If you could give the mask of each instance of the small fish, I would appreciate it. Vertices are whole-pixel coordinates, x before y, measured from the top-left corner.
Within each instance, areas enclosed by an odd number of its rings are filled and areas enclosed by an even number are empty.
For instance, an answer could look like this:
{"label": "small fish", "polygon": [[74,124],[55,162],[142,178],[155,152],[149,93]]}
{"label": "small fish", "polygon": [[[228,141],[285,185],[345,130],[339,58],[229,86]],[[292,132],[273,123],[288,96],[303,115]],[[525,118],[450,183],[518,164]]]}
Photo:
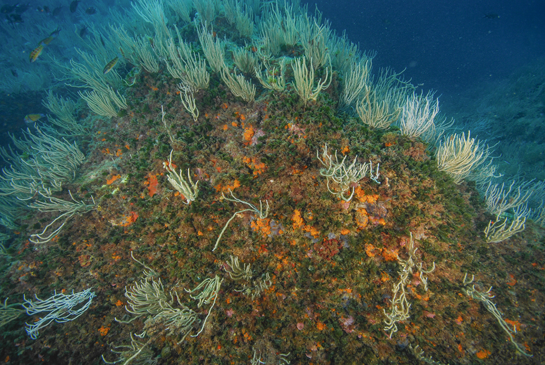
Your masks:
{"label": "small fish", "polygon": [[488,13],[484,15],[484,18],[491,19],[498,19],[501,17],[497,14],[493,13]]}
{"label": "small fish", "polygon": [[37,6],[36,11],[44,13],[49,13],[50,11],[48,7],[46,6],[42,7],[38,7]]}
{"label": "small fish", "polygon": [[86,9],[85,12],[87,14],[91,15],[96,13],[97,12],[96,8],[92,7],[90,7]]}
{"label": "small fish", "polygon": [[14,13],[7,15],[7,19],[10,24],[17,24],[24,23],[23,19],[22,18],[19,14]]}
{"label": "small fish", "polygon": [[33,123],[46,116],[45,114],[29,114],[25,116],[24,121],[25,123],[29,124]]}
{"label": "small fish", "polygon": [[42,52],[44,47],[44,45],[40,43],[40,45],[33,50],[30,54],[29,58],[31,63],[36,61],[36,60]]}
{"label": "small fish", "polygon": [[78,5],[81,0],[75,0],[71,2],[70,7],[70,12],[73,13],[77,10]]}
{"label": "small fish", "polygon": [[18,74],[16,70],[15,69],[11,69],[11,72],[14,77],[18,77]]}
{"label": "small fish", "polygon": [[86,26],[82,26],[84,27],[80,30],[79,35],[79,36],[83,38],[87,32],[88,27]]}
{"label": "small fish", "polygon": [[119,59],[119,58],[117,55],[116,57],[106,64],[106,65],[103,70],[103,74],[106,74],[112,70],[113,68],[117,63]]}
{"label": "small fish", "polygon": [[56,29],[56,30],[51,33],[50,34],[50,35],[41,41],[40,40],[40,44],[47,45],[54,39],[58,37],[59,34],[61,29],[59,28]]}
{"label": "small fish", "polygon": [[26,4],[22,5],[18,4],[15,7],[15,13],[20,15],[27,11],[31,6],[29,5],[31,4]]}
{"label": "small fish", "polygon": [[7,14],[8,14],[14,11],[17,5],[3,5],[0,9],[0,13]]}

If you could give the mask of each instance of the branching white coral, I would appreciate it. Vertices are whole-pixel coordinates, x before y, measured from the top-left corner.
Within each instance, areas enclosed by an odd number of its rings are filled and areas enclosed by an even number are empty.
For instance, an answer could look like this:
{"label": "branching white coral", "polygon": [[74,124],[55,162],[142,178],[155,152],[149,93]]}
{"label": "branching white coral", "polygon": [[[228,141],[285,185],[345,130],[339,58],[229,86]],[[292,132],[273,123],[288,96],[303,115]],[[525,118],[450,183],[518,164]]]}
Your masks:
{"label": "branching white coral", "polygon": [[28,316],[41,313],[48,313],[43,317],[41,317],[36,321],[31,324],[27,324],[26,331],[32,339],[37,339],[40,330],[44,328],[54,321],[58,323],[62,323],[74,320],[83,314],[90,307],[92,300],[96,295],[89,288],[83,291],[66,295],[62,293],[58,294],[55,291],[53,296],[45,300],[40,299],[35,295],[35,301],[24,298],[24,302],[22,305],[25,309]]}
{"label": "branching white coral", "polygon": [[[355,189],[353,185],[357,183],[366,176],[368,170],[370,173],[370,177],[373,181],[378,182],[380,163],[377,167],[376,173],[373,177],[372,166],[372,162],[361,164],[357,162],[357,155],[349,166],[345,163],[347,156],[343,157],[342,161],[338,161],[337,152],[336,150],[334,156],[329,154],[327,145],[325,145],[321,159],[318,150],[317,153],[317,159],[326,167],[320,170],[320,174],[327,178],[327,185],[328,191],[346,201],[350,201],[354,195]],[[338,187],[335,191],[330,188],[330,180],[338,185]],[[345,192],[351,189],[352,187],[352,192],[348,198],[345,197]]]}
{"label": "branching white coral", "polygon": [[170,183],[186,200],[185,204],[189,205],[188,204],[196,199],[198,195],[198,181],[195,183],[192,182],[189,168],[187,173],[188,177],[187,182],[181,174],[182,172],[177,173],[173,167],[172,160],[172,150],[169,156],[168,164],[164,161],[163,166],[168,172],[167,178]]}

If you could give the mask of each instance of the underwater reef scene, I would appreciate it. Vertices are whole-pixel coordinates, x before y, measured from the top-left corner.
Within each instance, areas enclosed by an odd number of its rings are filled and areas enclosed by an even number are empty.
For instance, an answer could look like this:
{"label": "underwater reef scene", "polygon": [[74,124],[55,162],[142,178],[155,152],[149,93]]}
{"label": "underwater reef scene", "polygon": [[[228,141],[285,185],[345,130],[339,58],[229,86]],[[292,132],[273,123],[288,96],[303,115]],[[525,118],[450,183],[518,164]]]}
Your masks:
{"label": "underwater reef scene", "polygon": [[[545,304],[545,186],[542,181],[503,176],[498,172],[493,146],[470,131],[457,129],[450,117],[440,110],[437,95],[419,89],[394,69],[372,69],[373,56],[331,30],[325,16],[295,3],[223,0],[138,1],[109,13],[116,25],[88,27],[84,45],[70,61],[45,56],[64,33],[51,28],[29,56],[31,63],[48,62],[64,85],[50,86],[43,99],[45,112],[27,115],[25,130],[0,149],[4,164],[0,181],[0,327],[0,363],[15,364],[541,364],[545,362],[544,312]],[[75,1],[64,11],[107,14],[103,8],[91,8]]]}

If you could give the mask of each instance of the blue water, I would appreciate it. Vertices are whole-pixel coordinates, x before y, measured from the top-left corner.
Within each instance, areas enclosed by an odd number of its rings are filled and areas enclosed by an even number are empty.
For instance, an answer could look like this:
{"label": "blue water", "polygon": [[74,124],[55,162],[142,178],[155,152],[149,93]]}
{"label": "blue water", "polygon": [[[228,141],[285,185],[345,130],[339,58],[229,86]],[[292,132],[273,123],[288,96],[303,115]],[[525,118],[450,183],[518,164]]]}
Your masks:
{"label": "blue water", "polygon": [[518,68],[529,62],[545,55],[545,1],[495,1],[491,0],[479,1],[470,0],[442,1],[427,0],[415,1],[398,0],[382,1],[321,0],[308,2],[310,11],[316,6],[332,24],[332,28],[340,32],[344,30],[351,41],[359,44],[362,49],[378,51],[373,67],[391,67],[398,71],[406,68],[406,74],[414,84],[424,84],[424,88],[431,88],[443,93],[456,93],[471,87],[478,83],[504,78]]}

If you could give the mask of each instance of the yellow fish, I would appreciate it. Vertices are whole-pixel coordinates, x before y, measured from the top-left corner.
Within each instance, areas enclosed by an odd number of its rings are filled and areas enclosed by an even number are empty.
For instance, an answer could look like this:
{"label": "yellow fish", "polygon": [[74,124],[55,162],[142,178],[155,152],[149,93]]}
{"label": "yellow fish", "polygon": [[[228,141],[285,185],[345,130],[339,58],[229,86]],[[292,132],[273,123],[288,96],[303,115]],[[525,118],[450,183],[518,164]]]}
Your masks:
{"label": "yellow fish", "polygon": [[41,53],[42,53],[44,46],[45,45],[41,44],[33,50],[30,54],[29,58],[31,63],[36,61],[36,60]]}
{"label": "yellow fish", "polygon": [[43,117],[45,117],[45,115],[43,114],[27,114],[24,119],[25,123],[29,124],[37,121]]}
{"label": "yellow fish", "polygon": [[115,66],[119,59],[120,58],[116,56],[114,59],[107,63],[103,70],[103,74],[107,74]]}
{"label": "yellow fish", "polygon": [[54,39],[58,37],[59,34],[61,29],[59,28],[58,28],[54,31],[47,37],[40,42],[40,44],[47,45]]}

